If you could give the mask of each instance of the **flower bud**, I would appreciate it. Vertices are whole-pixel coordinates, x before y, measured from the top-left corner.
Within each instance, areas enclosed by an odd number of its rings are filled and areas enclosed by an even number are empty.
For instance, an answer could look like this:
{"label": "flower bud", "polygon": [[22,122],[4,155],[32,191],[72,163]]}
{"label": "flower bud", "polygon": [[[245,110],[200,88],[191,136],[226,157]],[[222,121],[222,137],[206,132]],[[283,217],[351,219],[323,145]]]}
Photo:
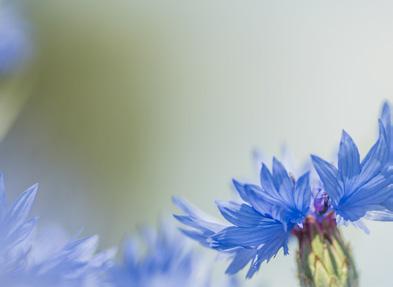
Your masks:
{"label": "flower bud", "polygon": [[358,276],[349,245],[345,243],[340,232],[337,228],[335,218],[331,214],[326,216],[320,221],[312,217],[307,218],[303,228],[299,229],[294,232],[299,240],[299,248],[297,256],[297,266],[299,279],[302,287],[355,287],[359,286],[358,281]]}

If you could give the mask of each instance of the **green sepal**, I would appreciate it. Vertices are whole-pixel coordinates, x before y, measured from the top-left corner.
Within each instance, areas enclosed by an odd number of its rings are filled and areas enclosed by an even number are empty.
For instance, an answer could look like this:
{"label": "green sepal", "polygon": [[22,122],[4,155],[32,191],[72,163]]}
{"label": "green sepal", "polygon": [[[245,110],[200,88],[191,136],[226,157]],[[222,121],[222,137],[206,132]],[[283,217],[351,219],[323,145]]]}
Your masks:
{"label": "green sepal", "polygon": [[341,234],[335,225],[328,226],[313,222],[308,222],[305,231],[298,235],[299,241],[299,250],[297,256],[297,264],[299,281],[302,287],[359,287],[358,275],[351,251],[350,246],[344,242]]}

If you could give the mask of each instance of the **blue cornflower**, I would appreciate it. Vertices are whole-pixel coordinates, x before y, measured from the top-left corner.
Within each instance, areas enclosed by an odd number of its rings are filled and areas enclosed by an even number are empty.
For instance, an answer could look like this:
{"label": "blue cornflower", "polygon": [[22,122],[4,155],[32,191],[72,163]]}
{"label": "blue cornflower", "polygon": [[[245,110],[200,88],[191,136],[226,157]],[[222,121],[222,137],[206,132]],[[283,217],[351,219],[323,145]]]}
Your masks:
{"label": "blue cornflower", "polygon": [[[162,287],[166,286],[175,287],[211,287],[211,274],[205,260],[195,254],[187,244],[182,236],[168,224],[162,224],[157,233],[155,230],[145,230],[138,235],[125,241],[124,246],[123,261],[111,270],[112,285],[115,287]],[[216,286],[234,287],[235,281],[225,279],[226,280]],[[146,246],[141,248],[140,241],[144,241]],[[145,252],[140,251],[145,249]]]}
{"label": "blue cornflower", "polygon": [[13,72],[17,69],[28,59],[31,54],[32,47],[31,40],[28,35],[28,25],[19,15],[14,8],[2,6],[0,9],[0,75],[7,74]]}
{"label": "blue cornflower", "polygon": [[315,236],[329,239],[341,237],[336,224],[350,222],[357,226],[366,230],[360,219],[365,219],[393,221],[393,180],[392,157],[392,128],[389,108],[385,104],[379,125],[379,135],[377,141],[361,162],[357,146],[349,135],[344,130],[340,143],[337,167],[317,156],[313,155],[311,157],[314,168],[311,173],[316,173],[310,183],[310,172],[305,173],[297,179],[290,175],[278,159],[273,158],[272,171],[263,163],[260,172],[260,185],[241,183],[234,179],[233,183],[242,201],[216,202],[221,215],[231,224],[219,223],[182,199],[174,198],[174,203],[183,211],[185,215],[175,215],[176,219],[189,228],[181,228],[184,234],[205,246],[230,255],[232,260],[226,272],[232,275],[250,264],[246,277],[251,278],[263,262],[268,261],[282,249],[284,254],[288,254],[288,240],[293,234],[299,239],[299,246],[308,245]]}
{"label": "blue cornflower", "polygon": [[312,160],[315,168],[322,182],[324,191],[328,194],[331,206],[339,220],[357,223],[370,212],[374,212],[385,211],[384,204],[388,198],[392,195],[393,172],[389,163],[389,152],[388,139],[384,125],[380,120],[379,129],[379,136],[377,141],[361,162],[358,149],[352,138],[344,131],[343,131],[338,154],[338,166],[336,167],[318,156],[312,155]]}
{"label": "blue cornflower", "polygon": [[[76,240],[72,240],[62,244],[60,238],[52,236],[43,238],[39,241],[34,239],[34,234],[37,218],[30,219],[29,214],[37,193],[38,185],[34,185],[22,194],[13,205],[9,206],[6,200],[3,176],[0,176],[0,286],[19,287],[44,287],[48,286],[73,287],[103,286],[104,279],[106,270],[109,266],[113,252],[110,251],[96,254],[98,236]],[[49,252],[44,251],[46,245],[58,246]]]}
{"label": "blue cornflower", "polygon": [[280,161],[274,158],[272,172],[263,164],[260,173],[260,186],[251,184],[244,184],[234,180],[234,186],[244,202],[238,203],[232,201],[216,203],[223,217],[232,224],[230,225],[220,224],[208,218],[201,212],[183,200],[174,197],[174,203],[187,215],[174,215],[178,220],[193,229],[182,230],[185,234],[198,241],[204,245],[233,255],[233,259],[227,270],[228,274],[234,274],[251,262],[247,277],[252,277],[264,261],[268,261],[277,254],[280,249],[284,249],[284,254],[288,254],[288,241],[292,231],[297,225],[301,226],[310,209],[311,193],[309,182],[309,173],[305,173],[298,180],[292,179]]}

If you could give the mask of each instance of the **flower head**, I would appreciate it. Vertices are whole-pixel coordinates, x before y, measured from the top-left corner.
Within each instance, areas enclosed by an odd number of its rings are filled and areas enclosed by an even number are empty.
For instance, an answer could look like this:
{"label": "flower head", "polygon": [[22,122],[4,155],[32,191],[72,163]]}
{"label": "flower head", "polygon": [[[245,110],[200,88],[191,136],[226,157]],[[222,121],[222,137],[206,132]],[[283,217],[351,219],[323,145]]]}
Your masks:
{"label": "flower head", "polygon": [[[310,230],[324,228],[327,221],[329,228],[321,231],[323,241],[338,233],[336,224],[350,222],[357,226],[366,230],[360,219],[366,218],[374,220],[393,220],[393,188],[392,149],[390,109],[385,105],[383,114],[379,123],[379,137],[365,157],[361,161],[358,148],[347,132],[343,132],[338,153],[338,162],[336,166],[315,155],[310,156],[316,172],[310,184],[310,171],[295,179],[276,158],[273,158],[272,171],[263,163],[260,169],[260,185],[232,181],[242,201],[216,202],[221,215],[230,223],[220,223],[209,217],[182,199],[174,198],[174,203],[185,213],[174,217],[188,228],[181,229],[184,234],[198,241],[205,246],[227,254],[233,258],[226,272],[232,275],[250,264],[247,277],[252,277],[262,263],[271,259],[283,248],[284,254],[288,254],[288,239],[295,234],[301,243]],[[305,244],[310,244],[318,233],[314,233]]]}
{"label": "flower head", "polygon": [[286,255],[288,251],[288,240],[294,227],[302,223],[309,212],[311,195],[308,172],[300,177],[297,181],[290,177],[287,171],[279,161],[274,158],[272,172],[263,163],[260,174],[261,185],[243,184],[234,180],[235,187],[244,202],[240,203],[232,202],[216,202],[222,215],[231,224],[221,225],[209,219],[185,201],[175,198],[174,203],[187,214],[175,217],[180,221],[194,230],[184,230],[185,234],[216,250],[223,251],[233,255],[233,260],[226,272],[232,274],[237,272],[251,262],[247,277],[252,277],[262,263],[269,260],[276,255],[279,250],[283,249]]}

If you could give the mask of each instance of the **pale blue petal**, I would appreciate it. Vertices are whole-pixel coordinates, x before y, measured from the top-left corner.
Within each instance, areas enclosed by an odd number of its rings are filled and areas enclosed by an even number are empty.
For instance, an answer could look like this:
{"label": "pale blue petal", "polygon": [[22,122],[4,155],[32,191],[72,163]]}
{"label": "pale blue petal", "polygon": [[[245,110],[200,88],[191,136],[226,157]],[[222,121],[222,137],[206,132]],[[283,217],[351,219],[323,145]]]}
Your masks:
{"label": "pale blue petal", "polygon": [[358,149],[352,138],[343,130],[338,156],[338,165],[341,177],[344,178],[351,178],[359,174],[361,169],[360,162],[360,157]]}
{"label": "pale blue petal", "polygon": [[290,192],[293,188],[293,183],[282,163],[274,157],[273,159],[273,163],[272,167],[273,171],[273,177],[275,184],[276,190],[280,190],[282,186],[282,188],[290,193]]}
{"label": "pale blue petal", "polygon": [[224,218],[231,223],[237,226],[246,227],[254,226],[261,222],[261,215],[257,212],[251,207],[245,204],[238,204],[234,202],[216,201],[217,206]]}
{"label": "pale blue petal", "polygon": [[313,155],[311,156],[314,167],[320,178],[323,184],[325,190],[329,195],[334,204],[338,204],[338,203],[341,198],[343,194],[342,188],[338,180],[338,170],[331,164],[317,156]]}
{"label": "pale blue petal", "polygon": [[235,274],[244,268],[257,254],[257,249],[245,248],[240,248],[235,251],[233,259],[230,264],[226,270],[226,273],[231,275]]}
{"label": "pale blue petal", "polygon": [[308,212],[310,206],[311,196],[311,190],[309,182],[309,174],[307,171],[307,173],[303,175],[297,180],[294,195],[295,202],[297,209],[301,211],[305,214]]}

